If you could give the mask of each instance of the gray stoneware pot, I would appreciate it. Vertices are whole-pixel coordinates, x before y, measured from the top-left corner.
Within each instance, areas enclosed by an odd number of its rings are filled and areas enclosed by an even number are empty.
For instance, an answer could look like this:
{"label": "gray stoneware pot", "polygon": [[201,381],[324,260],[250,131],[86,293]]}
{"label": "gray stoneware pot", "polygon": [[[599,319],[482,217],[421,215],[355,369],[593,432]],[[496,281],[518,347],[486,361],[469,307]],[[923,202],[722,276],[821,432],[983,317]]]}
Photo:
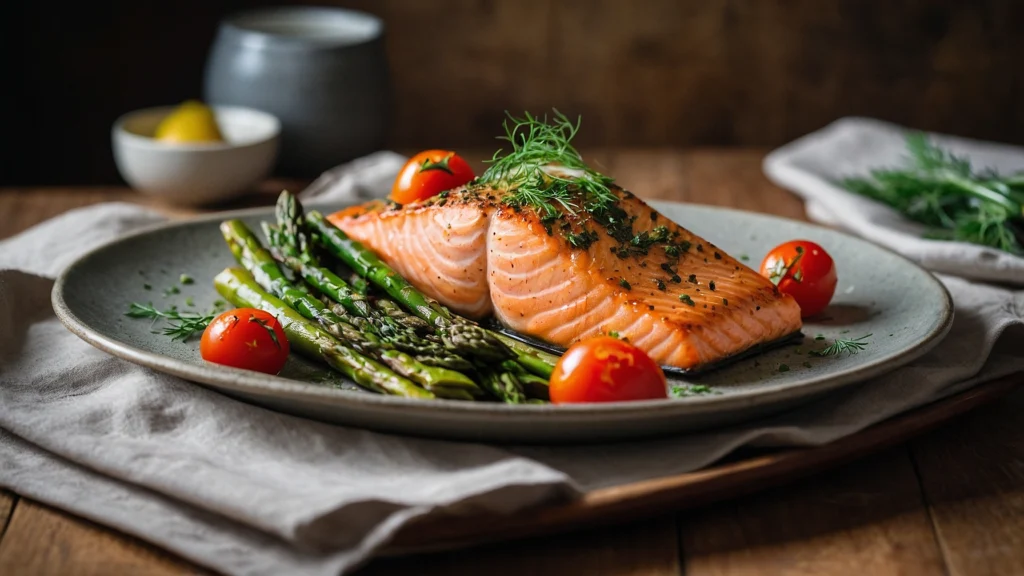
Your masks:
{"label": "gray stoneware pot", "polygon": [[279,7],[237,13],[222,21],[205,69],[204,99],[211,104],[247,106],[268,112],[278,117],[282,125],[280,158],[277,173],[284,176],[311,177],[342,162],[381,149],[385,144],[390,117],[390,83],[384,47],[384,26],[380,19],[367,13],[342,9],[315,7]]}

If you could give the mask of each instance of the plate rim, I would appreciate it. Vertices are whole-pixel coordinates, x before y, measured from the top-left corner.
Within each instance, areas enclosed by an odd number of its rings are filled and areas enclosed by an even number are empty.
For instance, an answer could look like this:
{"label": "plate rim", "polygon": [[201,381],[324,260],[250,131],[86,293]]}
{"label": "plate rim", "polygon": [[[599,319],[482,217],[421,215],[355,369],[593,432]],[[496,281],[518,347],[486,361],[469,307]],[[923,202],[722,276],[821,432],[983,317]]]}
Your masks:
{"label": "plate rim", "polygon": [[[434,399],[429,401],[345,390],[213,364],[195,365],[167,356],[135,347],[104,335],[90,326],[72,312],[65,299],[65,289],[69,276],[96,254],[139,237],[172,228],[201,225],[212,221],[274,213],[272,205],[211,213],[149,225],[109,240],[81,254],[60,272],[51,291],[51,301],[55,314],[68,330],[94,347],[128,361],[191,381],[249,395],[284,395],[293,400],[324,402],[347,405],[352,408],[401,412],[416,411],[428,417],[446,411],[508,420],[530,419],[556,413],[561,417],[588,420],[599,419],[611,422],[620,418],[630,419],[641,413],[654,417],[691,414],[712,414],[740,410],[761,404],[777,403],[808,398],[868,380],[910,363],[934,348],[950,332],[955,314],[954,303],[946,286],[922,266],[897,252],[840,230],[769,214],[711,205],[651,199],[647,202],[660,210],[660,206],[690,207],[799,225],[831,233],[890,254],[903,262],[939,291],[942,301],[941,320],[916,343],[900,354],[884,356],[859,367],[831,375],[818,376],[800,384],[778,384],[770,388],[739,391],[726,395],[692,396],[680,399],[557,405],[511,404]],[[313,199],[305,203],[310,208],[348,205],[344,202]]]}

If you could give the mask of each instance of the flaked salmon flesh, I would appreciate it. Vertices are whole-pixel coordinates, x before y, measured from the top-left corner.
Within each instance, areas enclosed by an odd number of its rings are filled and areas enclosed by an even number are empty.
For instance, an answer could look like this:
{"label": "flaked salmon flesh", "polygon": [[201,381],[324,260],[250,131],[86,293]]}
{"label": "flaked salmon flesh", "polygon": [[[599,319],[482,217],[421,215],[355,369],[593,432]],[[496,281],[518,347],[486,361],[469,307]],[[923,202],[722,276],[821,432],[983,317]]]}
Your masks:
{"label": "flaked salmon flesh", "polygon": [[[565,347],[588,337],[615,332],[647,352],[658,363],[693,370],[798,332],[801,327],[800,310],[793,297],[780,293],[770,281],[704,239],[668,220],[631,193],[613,187],[618,207],[631,225],[627,239],[582,218],[542,219],[535,210],[512,207],[503,203],[501,193],[492,190],[466,189],[451,191],[444,197],[395,209],[377,202],[344,210],[331,216],[331,221],[375,252],[423,292],[461,314],[478,319],[492,315],[513,330]],[[669,238],[663,242],[650,242],[652,238]]]}

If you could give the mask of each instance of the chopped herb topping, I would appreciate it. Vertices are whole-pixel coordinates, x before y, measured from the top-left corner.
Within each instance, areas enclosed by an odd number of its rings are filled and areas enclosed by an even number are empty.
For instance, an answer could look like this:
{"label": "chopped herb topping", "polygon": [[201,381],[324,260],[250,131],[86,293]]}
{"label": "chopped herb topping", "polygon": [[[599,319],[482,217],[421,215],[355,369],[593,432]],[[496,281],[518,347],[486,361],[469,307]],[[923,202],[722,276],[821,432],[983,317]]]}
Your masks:
{"label": "chopped herb topping", "polygon": [[709,282],[708,286],[712,292],[716,290],[716,286],[714,281],[713,280]]}
{"label": "chopped herb topping", "polygon": [[619,285],[623,288],[627,290],[631,290],[631,286],[629,282],[624,278],[620,278],[619,283]]}
{"label": "chopped herb topping", "polygon": [[596,232],[584,229],[580,234],[572,233],[565,235],[568,241],[574,248],[587,249],[600,238]]}
{"label": "chopped herb topping", "polygon": [[695,284],[697,284],[697,278],[695,274],[690,274],[688,277],[688,282]]}
{"label": "chopped herb topping", "polygon": [[267,320],[256,318],[255,315],[250,315],[248,321],[257,323],[266,330],[272,340],[277,348],[280,349],[281,345],[275,330],[269,325]]}
{"label": "chopped herb topping", "polygon": [[695,303],[689,295],[685,294],[679,296],[680,301],[694,308],[695,304]]}
{"label": "chopped herb topping", "polygon": [[745,254],[741,254],[740,257],[741,260],[745,262],[750,260],[750,258],[749,256]]}
{"label": "chopped herb topping", "polygon": [[[797,254],[792,260],[787,263],[782,259],[775,261],[774,265],[769,271],[769,280],[776,286],[784,279],[802,258],[804,251],[803,247],[797,245],[796,250]],[[794,274],[793,279],[799,283],[802,279],[802,273],[799,278]]]}
{"label": "chopped herb topping", "polygon": [[180,293],[180,289],[176,286],[171,286],[171,287],[164,290],[163,295],[165,297],[178,294]]}
{"label": "chopped herb topping", "polygon": [[670,279],[671,282],[676,283],[681,283],[682,279],[681,278],[678,274],[674,274]]}
{"label": "chopped herb topping", "polygon": [[143,283],[143,288],[148,291],[152,290],[152,286],[150,284],[146,283],[144,285]]}
{"label": "chopped herb topping", "polygon": [[670,388],[670,393],[672,397],[677,398],[700,395],[713,394],[718,394],[713,389],[706,385],[673,384]]}
{"label": "chopped herb topping", "polygon": [[189,307],[193,307],[195,306],[194,301],[192,297],[187,297],[185,301],[185,305]]}
{"label": "chopped herb topping", "polygon": [[655,282],[659,290],[664,291],[666,290],[666,285],[664,281],[660,279],[655,279]]}
{"label": "chopped herb topping", "polygon": [[190,285],[194,283],[194,279],[190,275],[182,273],[179,278],[179,282],[183,285]]}

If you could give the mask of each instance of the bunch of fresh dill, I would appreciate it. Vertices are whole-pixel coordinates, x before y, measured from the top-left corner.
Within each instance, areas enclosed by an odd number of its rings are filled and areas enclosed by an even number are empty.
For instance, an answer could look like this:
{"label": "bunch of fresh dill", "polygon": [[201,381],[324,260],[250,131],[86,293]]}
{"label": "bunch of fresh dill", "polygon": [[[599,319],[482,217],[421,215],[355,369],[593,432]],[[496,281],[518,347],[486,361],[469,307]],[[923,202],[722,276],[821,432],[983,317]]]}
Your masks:
{"label": "bunch of fresh dill", "polygon": [[881,168],[872,170],[869,178],[847,178],[838,182],[846,189],[889,205],[907,217],[931,227],[929,238],[963,241],[993,247],[1015,254],[1024,254],[1021,243],[1024,239],[1024,174],[1002,176],[991,170],[975,171],[967,159],[953,155],[930,142],[926,135],[914,132],[905,138],[910,162],[903,168]]}
{"label": "bunch of fresh dill", "polygon": [[550,123],[547,116],[535,117],[526,112],[521,119],[510,114],[504,123],[505,135],[498,138],[511,145],[511,150],[502,149],[495,152],[480,180],[491,185],[512,192],[504,201],[513,206],[530,206],[542,212],[544,216],[554,216],[559,206],[569,214],[581,210],[592,212],[606,207],[617,199],[609,187],[613,180],[589,168],[571,142],[580,128],[580,118],[574,123],[556,109]]}

